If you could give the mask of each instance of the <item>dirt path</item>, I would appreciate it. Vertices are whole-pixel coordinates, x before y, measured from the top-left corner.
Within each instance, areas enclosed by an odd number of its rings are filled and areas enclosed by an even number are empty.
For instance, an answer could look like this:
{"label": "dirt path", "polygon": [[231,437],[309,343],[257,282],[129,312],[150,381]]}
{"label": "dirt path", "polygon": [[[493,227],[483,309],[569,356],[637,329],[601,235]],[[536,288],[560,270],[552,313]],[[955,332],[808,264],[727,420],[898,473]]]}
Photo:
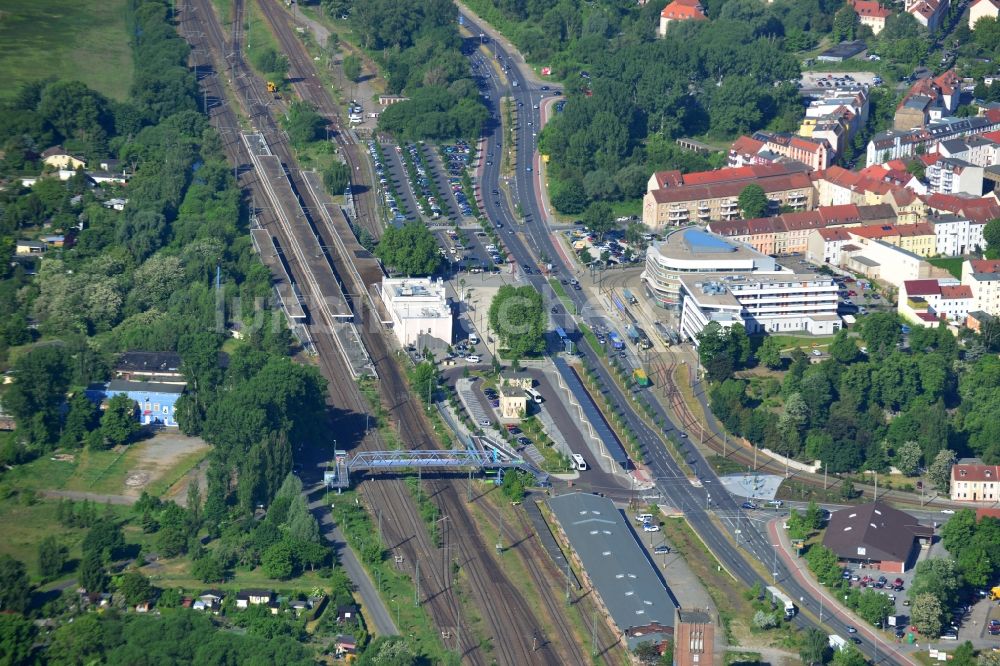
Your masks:
{"label": "dirt path", "polygon": [[126,505],[132,505],[137,501],[137,497],[121,495],[102,494],[79,491],[53,490],[45,490],[40,491],[43,496],[51,498],[61,498],[70,499],[76,501],[82,501],[89,500],[96,503],[103,504]]}

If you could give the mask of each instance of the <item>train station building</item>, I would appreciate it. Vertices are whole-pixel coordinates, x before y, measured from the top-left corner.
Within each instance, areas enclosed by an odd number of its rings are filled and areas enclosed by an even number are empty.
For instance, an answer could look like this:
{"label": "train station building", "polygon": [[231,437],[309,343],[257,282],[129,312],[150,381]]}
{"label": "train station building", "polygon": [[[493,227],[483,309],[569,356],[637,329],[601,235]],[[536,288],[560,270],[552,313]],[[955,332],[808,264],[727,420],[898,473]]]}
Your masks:
{"label": "train station building", "polygon": [[412,345],[419,349],[445,347],[452,343],[453,327],[453,313],[443,280],[427,278],[386,278],[381,284],[381,297],[391,318],[393,332],[400,344],[405,347]]}

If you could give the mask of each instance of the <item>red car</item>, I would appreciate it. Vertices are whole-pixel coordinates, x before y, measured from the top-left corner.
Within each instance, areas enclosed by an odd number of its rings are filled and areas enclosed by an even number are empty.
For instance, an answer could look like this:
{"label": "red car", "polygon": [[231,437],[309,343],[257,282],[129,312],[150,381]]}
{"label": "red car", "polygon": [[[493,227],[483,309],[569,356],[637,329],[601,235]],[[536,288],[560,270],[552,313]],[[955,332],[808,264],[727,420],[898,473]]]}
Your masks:
{"label": "red car", "polygon": [[856,291],[852,290],[849,290],[848,292],[848,296],[853,297],[857,296],[857,295]]}

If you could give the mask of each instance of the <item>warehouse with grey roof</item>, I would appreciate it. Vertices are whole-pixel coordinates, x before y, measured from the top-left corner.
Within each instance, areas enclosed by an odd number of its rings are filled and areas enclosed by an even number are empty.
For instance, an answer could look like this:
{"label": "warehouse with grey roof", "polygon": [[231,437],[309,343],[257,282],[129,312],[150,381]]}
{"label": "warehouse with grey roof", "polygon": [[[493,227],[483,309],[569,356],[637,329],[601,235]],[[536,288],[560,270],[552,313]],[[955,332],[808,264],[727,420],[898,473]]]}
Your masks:
{"label": "warehouse with grey roof", "polygon": [[574,558],[583,571],[583,578],[591,584],[619,636],[624,639],[630,650],[643,641],[657,642],[673,635],[674,611],[679,605],[640,545],[626,520],[610,499],[586,493],[573,493],[549,499],[548,504],[559,522],[559,530],[572,549]]}

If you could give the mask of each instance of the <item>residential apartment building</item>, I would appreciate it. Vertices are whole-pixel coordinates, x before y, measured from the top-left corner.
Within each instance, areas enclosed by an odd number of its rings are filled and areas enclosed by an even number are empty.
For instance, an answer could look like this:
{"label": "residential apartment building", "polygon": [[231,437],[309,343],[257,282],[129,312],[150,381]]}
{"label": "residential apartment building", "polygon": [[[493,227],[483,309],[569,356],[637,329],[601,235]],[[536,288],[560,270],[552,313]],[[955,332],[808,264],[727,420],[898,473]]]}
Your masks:
{"label": "residential apartment building", "polygon": [[934,227],[936,252],[938,256],[956,257],[970,253],[983,246],[984,242],[982,235],[984,224],[972,222],[967,217],[945,213],[947,214],[935,214],[927,218],[927,223]]}
{"label": "residential apartment building", "polygon": [[925,168],[925,176],[928,182],[928,192],[947,194],[965,193],[980,196],[983,190],[983,168],[962,159],[937,155],[936,159]]}
{"label": "residential apartment building", "polygon": [[1000,261],[994,260],[965,260],[962,266],[962,284],[970,287],[972,294],[972,300],[971,311],[980,311],[995,317],[1000,315]]}
{"label": "residential apartment building", "polygon": [[984,115],[969,118],[947,117],[927,123],[925,127],[907,130],[892,129],[877,134],[869,141],[866,152],[866,164],[869,166],[894,159],[908,158],[917,154],[919,149],[928,152],[939,142],[961,137],[979,135],[1000,129],[1000,109],[988,109]]}
{"label": "residential apartment building", "polygon": [[452,344],[453,326],[453,319],[451,307],[443,281],[429,278],[385,278],[381,285],[381,297],[390,315],[394,333],[401,346],[415,345],[419,349],[426,347],[446,346]]}
{"label": "residential apartment building", "polygon": [[663,37],[666,35],[670,23],[694,20],[699,21],[707,20],[707,16],[704,8],[698,0],[673,0],[661,11],[659,23],[657,31],[658,36]]}
{"label": "residential apartment building", "polygon": [[923,26],[932,32],[939,28],[948,11],[949,4],[949,0],[905,0],[904,10],[913,16],[919,24]]}
{"label": "residential apartment building", "polygon": [[976,0],[970,5],[969,14],[969,28],[974,30],[976,24],[980,19],[989,18],[996,20],[1000,15],[1000,0]]}
{"label": "residential apartment building", "polygon": [[883,6],[876,0],[852,0],[852,5],[858,18],[860,24],[868,26],[874,35],[878,35],[885,26],[886,19],[892,14],[891,10]]}
{"label": "residential apartment building", "polygon": [[789,270],[782,267],[774,259],[740,243],[730,241],[702,229],[692,227],[670,232],[663,241],[652,243],[647,250],[645,269],[641,277],[658,306],[670,309],[678,309],[681,304],[680,278],[685,275],[768,274],[792,274]]}
{"label": "residential apartment building", "polygon": [[684,275],[680,277],[682,305],[680,324],[681,336],[697,342],[697,335],[713,320],[726,328],[738,323],[743,325],[749,334],[805,331],[814,334],[832,334],[840,329],[841,319],[837,314],[838,286],[832,277],[810,274],[765,275],[758,274],[712,274],[708,275]]}
{"label": "residential apartment building", "polygon": [[812,211],[805,211],[783,214],[772,217],[749,220],[718,221],[709,223],[708,230],[728,239],[744,243],[762,253],[780,255],[806,252],[811,230],[833,226],[859,226],[869,224],[895,223],[896,218],[892,207],[886,204],[875,206],[858,206],[850,204],[839,206],[824,206]]}
{"label": "residential apartment building", "polygon": [[759,185],[770,199],[773,210],[785,205],[800,211],[813,208],[815,193],[804,165],[793,162],[788,162],[683,174],[678,171],[657,172],[651,176],[643,202],[643,222],[649,228],[655,230],[692,223],[706,223],[712,220],[729,220],[741,217],[738,199],[741,192],[750,184]]}
{"label": "residential apartment building", "polygon": [[987,167],[1000,164],[1000,132],[989,132],[981,135],[977,135],[940,142],[937,146],[937,153],[942,156],[960,159],[980,167]]}
{"label": "residential apartment building", "polygon": [[858,239],[880,240],[922,257],[928,257],[937,255],[936,244],[936,233],[933,225],[926,223],[919,223],[908,225],[885,224],[864,226],[850,229],[850,233]]}
{"label": "residential apartment building", "polygon": [[952,466],[950,490],[950,500],[957,501],[987,502],[992,503],[1000,500],[1000,466],[968,463],[959,463]]}
{"label": "residential apartment building", "polygon": [[899,291],[897,310],[899,315],[912,323],[927,327],[936,326],[942,320],[956,325],[964,322],[972,308],[973,300],[971,287],[961,284],[953,277],[943,279],[924,279],[904,281]]}
{"label": "residential apartment building", "polygon": [[957,109],[961,92],[961,80],[953,70],[949,70],[936,77],[920,79],[914,83],[904,96],[897,108],[894,117],[893,129],[903,131],[926,126],[928,122],[952,115]]}
{"label": "residential apartment building", "polygon": [[807,260],[813,263],[840,266],[842,262],[841,257],[841,250],[853,241],[848,229],[841,227],[828,227],[812,230],[808,236],[805,255]]}
{"label": "residential apartment building", "polygon": [[825,169],[830,165],[835,155],[829,144],[825,139],[800,137],[789,133],[775,133],[760,131],[753,134],[753,139],[762,142],[765,149],[804,164],[814,171]]}

